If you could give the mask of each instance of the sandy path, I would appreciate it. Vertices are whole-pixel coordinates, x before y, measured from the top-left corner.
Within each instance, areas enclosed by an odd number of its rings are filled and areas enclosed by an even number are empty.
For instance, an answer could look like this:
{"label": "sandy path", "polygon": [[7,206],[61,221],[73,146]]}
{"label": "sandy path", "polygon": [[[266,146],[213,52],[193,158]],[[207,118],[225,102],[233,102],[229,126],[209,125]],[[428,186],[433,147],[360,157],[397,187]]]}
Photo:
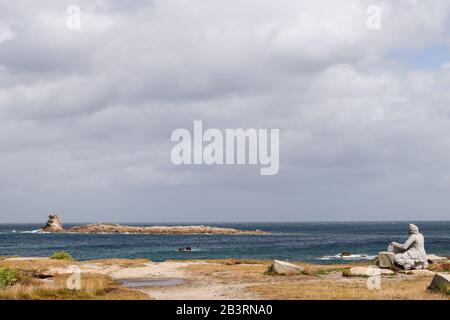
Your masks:
{"label": "sandy path", "polygon": [[194,277],[183,269],[192,265],[207,264],[204,262],[162,262],[160,263],[147,263],[145,267],[129,268],[118,270],[109,275],[115,279],[126,279],[141,278],[162,279],[173,278],[186,280],[185,284],[174,286],[148,287],[136,289],[147,294],[155,299],[172,300],[176,299],[185,300],[244,299],[256,298],[244,293],[245,285],[239,284],[222,284],[217,282],[212,279],[199,275]]}
{"label": "sandy path", "polygon": [[240,299],[255,299],[257,298],[244,293],[245,285],[241,285],[231,284],[227,285],[211,282],[205,282],[192,285],[192,284],[170,287],[155,287],[143,288],[138,290],[145,293],[156,299],[169,300],[220,300],[227,299],[225,300]]}
{"label": "sandy path", "polygon": [[[185,270],[191,265],[208,264],[207,262],[178,262],[168,261],[156,263],[150,262],[140,265],[142,266],[124,267],[117,264],[112,265],[101,263],[83,262],[78,264],[82,273],[90,273],[105,274],[116,280],[135,279],[182,279],[186,281],[184,284],[173,286],[158,286],[135,288],[134,289],[147,294],[152,298],[157,299],[172,300],[176,299],[187,300],[242,299],[254,299],[258,298],[245,292],[246,285],[242,284],[226,284],[220,283],[213,278],[200,275],[193,275]],[[65,268],[49,268],[50,273],[65,273],[70,272]]]}

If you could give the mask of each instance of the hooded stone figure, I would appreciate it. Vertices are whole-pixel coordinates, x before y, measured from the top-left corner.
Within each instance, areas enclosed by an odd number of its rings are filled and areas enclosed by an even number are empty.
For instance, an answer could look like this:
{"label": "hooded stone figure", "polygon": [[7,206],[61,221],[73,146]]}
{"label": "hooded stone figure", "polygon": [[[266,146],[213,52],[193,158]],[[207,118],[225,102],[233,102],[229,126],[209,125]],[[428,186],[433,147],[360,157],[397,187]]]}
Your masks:
{"label": "hooded stone figure", "polygon": [[394,263],[399,266],[404,268],[405,270],[414,269],[426,269],[428,266],[424,244],[424,239],[423,235],[419,232],[419,228],[413,224],[408,224],[408,231],[409,237],[406,242],[402,244],[395,242],[391,243],[388,250],[391,252],[394,252]]}

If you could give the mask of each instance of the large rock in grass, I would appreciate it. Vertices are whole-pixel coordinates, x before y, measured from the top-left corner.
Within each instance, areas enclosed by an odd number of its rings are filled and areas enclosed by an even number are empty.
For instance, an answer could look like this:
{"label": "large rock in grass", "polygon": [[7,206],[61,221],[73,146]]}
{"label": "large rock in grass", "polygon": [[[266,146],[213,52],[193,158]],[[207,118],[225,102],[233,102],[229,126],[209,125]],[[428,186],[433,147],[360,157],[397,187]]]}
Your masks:
{"label": "large rock in grass", "polygon": [[435,274],[435,275],[428,289],[429,290],[435,291],[442,292],[446,294],[450,294],[450,274]]}
{"label": "large rock in grass", "polygon": [[61,219],[58,214],[54,213],[49,215],[49,218],[46,224],[42,230],[42,231],[47,232],[60,232],[64,230],[63,227],[63,223]]}
{"label": "large rock in grass", "polygon": [[282,275],[296,275],[301,274],[304,270],[304,268],[300,266],[290,263],[284,261],[274,260],[272,265],[271,266],[271,271],[277,274]]}
{"label": "large rock in grass", "polygon": [[392,268],[394,265],[394,253],[392,252],[380,252],[378,256],[378,266],[381,268]]}

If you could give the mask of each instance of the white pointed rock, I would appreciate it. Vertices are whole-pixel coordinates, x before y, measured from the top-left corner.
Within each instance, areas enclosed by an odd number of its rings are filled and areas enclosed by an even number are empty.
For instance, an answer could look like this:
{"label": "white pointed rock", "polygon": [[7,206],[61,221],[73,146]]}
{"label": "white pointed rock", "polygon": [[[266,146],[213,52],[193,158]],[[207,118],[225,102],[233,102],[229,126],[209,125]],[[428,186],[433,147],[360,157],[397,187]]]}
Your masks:
{"label": "white pointed rock", "polygon": [[58,214],[54,213],[52,214],[50,214],[47,222],[45,226],[42,230],[42,231],[47,232],[59,232],[64,230],[63,227],[63,223],[61,219]]}

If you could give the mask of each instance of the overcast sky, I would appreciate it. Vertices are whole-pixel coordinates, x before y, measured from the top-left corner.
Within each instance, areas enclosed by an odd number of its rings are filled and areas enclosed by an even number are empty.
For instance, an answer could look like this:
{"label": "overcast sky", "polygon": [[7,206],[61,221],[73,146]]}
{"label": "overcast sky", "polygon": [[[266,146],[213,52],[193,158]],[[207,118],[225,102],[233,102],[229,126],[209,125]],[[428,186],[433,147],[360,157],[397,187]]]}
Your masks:
{"label": "overcast sky", "polygon": [[[450,0],[345,0],[338,1],[262,0],[110,0],[0,1],[0,222],[45,222],[48,212],[59,212],[66,222],[110,221],[129,222],[367,220],[450,219]],[[172,131],[177,128],[192,129],[194,120],[201,120],[209,128],[280,128],[280,172],[274,176],[260,176],[258,166],[175,166],[170,159]],[[66,9],[71,3],[81,7],[81,30],[68,30]],[[381,7],[381,30],[369,30],[366,25],[368,5]]]}

